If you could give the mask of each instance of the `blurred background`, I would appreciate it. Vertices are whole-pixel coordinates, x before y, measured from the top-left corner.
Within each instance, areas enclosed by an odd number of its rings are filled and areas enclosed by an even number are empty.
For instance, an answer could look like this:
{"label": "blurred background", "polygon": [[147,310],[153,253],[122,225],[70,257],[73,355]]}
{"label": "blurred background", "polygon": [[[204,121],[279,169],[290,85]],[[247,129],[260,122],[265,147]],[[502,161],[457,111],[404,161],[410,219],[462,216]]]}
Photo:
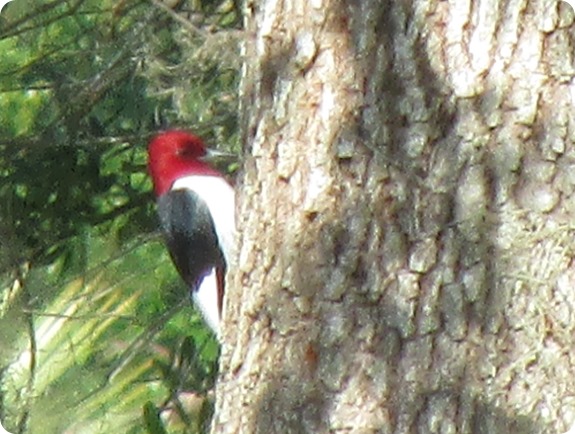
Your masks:
{"label": "blurred background", "polygon": [[210,421],[219,347],[191,303],[159,237],[151,184],[146,173],[146,147],[149,136],[166,127],[188,128],[203,136],[209,146],[238,152],[236,87],[239,78],[241,25],[239,5],[236,1],[84,0],[14,0],[0,13],[0,418],[5,428],[14,433],[200,433]]}

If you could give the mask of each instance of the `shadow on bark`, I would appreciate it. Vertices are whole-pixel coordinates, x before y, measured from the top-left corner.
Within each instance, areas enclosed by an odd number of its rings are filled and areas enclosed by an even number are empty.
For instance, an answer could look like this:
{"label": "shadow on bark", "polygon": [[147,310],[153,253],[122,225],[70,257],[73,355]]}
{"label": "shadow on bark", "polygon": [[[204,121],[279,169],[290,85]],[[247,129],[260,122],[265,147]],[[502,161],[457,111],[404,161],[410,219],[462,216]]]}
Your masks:
{"label": "shadow on bark", "polygon": [[[275,374],[260,402],[257,433],[314,433],[352,430],[356,432],[403,432],[542,433],[545,428],[506,401],[505,393],[511,392],[512,380],[500,380],[498,370],[514,365],[513,351],[505,351],[511,335],[504,311],[511,300],[495,238],[498,231],[500,206],[495,199],[496,188],[506,188],[497,177],[489,149],[476,147],[456,134],[455,127],[463,115],[445,83],[433,72],[421,34],[410,36],[417,31],[410,8],[402,2],[388,2],[378,7],[371,1],[374,14],[365,20],[359,7],[352,12],[350,37],[356,42],[357,58],[366,50],[382,47],[383,57],[372,56],[359,66],[365,75],[363,112],[358,122],[342,126],[342,136],[356,136],[354,156],[340,159],[344,205],[334,217],[310,216],[310,235],[314,235],[291,275],[302,277],[295,288],[280,287],[271,297],[278,327],[273,332],[284,334],[290,354],[284,368]],[[385,172],[383,189],[355,194],[344,186],[346,178],[362,179],[353,169],[357,163],[371,170],[362,181],[366,186],[377,167]],[[465,178],[485,181],[487,202],[478,204],[477,212],[459,209],[466,194]],[[312,309],[305,325],[290,331],[280,326],[297,316],[293,295],[310,297]],[[411,51],[413,75],[407,76],[399,54],[402,46]],[[341,11],[332,11],[335,18],[350,11],[342,1]],[[415,108],[411,114],[404,109],[407,103]],[[276,62],[269,67],[272,71],[285,62]],[[380,75],[378,64],[388,65]],[[418,109],[424,117],[417,119]]]}

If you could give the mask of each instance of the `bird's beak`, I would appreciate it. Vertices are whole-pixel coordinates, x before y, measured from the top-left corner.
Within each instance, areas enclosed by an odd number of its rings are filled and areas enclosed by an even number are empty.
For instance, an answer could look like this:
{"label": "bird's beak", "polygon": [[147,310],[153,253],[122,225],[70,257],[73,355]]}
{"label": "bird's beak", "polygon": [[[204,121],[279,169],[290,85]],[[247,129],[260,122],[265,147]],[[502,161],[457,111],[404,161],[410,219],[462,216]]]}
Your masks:
{"label": "bird's beak", "polygon": [[237,155],[229,152],[212,149],[207,149],[205,155],[200,159],[203,161],[216,164],[229,164],[237,161]]}

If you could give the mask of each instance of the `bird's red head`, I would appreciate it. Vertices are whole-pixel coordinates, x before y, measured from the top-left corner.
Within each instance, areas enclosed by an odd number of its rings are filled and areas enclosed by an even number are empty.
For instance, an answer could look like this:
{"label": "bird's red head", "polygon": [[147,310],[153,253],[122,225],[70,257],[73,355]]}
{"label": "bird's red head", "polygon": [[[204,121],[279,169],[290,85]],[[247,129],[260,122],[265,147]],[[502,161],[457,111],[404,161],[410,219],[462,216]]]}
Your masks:
{"label": "bird's red head", "polygon": [[222,175],[201,159],[208,154],[206,147],[200,138],[188,132],[177,130],[171,130],[157,134],[151,139],[148,149],[148,169],[153,181],[155,194],[159,196],[168,191],[176,180],[182,177],[192,175],[220,176]]}

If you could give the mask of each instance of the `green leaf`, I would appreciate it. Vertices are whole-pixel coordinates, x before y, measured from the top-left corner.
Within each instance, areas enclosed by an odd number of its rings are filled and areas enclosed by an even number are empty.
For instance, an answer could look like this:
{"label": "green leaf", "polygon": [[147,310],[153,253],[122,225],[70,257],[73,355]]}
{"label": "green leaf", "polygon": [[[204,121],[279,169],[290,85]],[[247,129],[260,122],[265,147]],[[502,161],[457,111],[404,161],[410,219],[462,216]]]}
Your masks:
{"label": "green leaf", "polygon": [[160,413],[156,406],[152,403],[148,401],[143,408],[143,414],[147,431],[150,434],[168,434],[160,418],[159,413]]}

